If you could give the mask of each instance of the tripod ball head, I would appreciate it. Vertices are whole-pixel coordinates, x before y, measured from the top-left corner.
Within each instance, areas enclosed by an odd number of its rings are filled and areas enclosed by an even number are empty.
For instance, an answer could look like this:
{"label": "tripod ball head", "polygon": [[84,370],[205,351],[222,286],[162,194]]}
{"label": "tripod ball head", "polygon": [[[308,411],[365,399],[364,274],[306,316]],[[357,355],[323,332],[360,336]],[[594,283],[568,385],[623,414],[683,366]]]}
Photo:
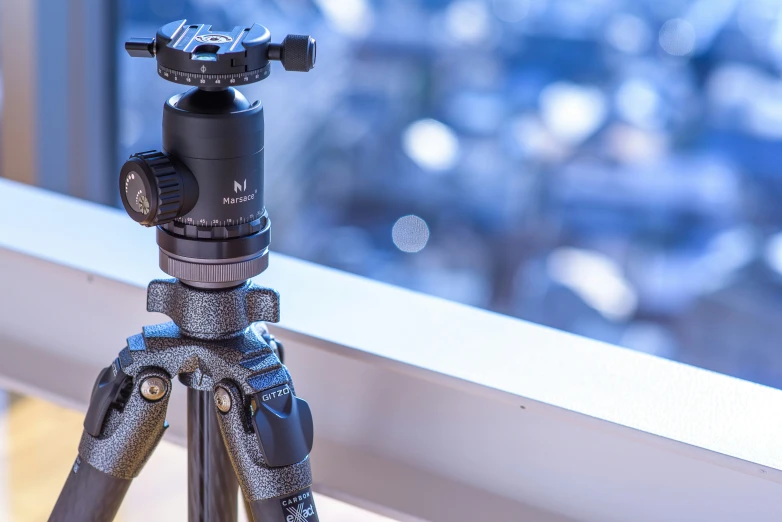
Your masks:
{"label": "tripod ball head", "polygon": [[286,70],[308,71],[314,67],[316,56],[315,40],[309,36],[288,35],[281,44],[272,44],[269,31],[263,26],[236,27],[230,31],[214,31],[211,26],[179,20],[160,27],[154,39],[133,38],[124,46],[132,57],[156,57],[158,74],[167,81],[192,86],[186,92],[170,97],[163,106],[162,150],[133,154],[120,170],[119,188],[123,205],[132,219],[145,226],[156,226],[161,270],[195,287],[218,288],[238,284],[262,272],[267,267],[271,225],[264,204],[264,130],[263,107],[259,101],[250,102],[235,87],[256,82],[268,77],[271,61],[280,61]]}
{"label": "tripod ball head", "polygon": [[315,66],[316,56],[316,42],[311,36],[297,35],[288,35],[281,44],[272,44],[269,30],[257,24],[247,27],[236,27],[230,31],[214,31],[210,26],[203,24],[188,24],[186,20],[180,20],[161,27],[154,38],[132,38],[125,43],[126,51],[133,57],[157,58],[158,74],[167,81],[196,87],[207,90],[219,90],[254,83],[264,79],[270,74],[270,61],[280,61],[286,70],[307,72]]}

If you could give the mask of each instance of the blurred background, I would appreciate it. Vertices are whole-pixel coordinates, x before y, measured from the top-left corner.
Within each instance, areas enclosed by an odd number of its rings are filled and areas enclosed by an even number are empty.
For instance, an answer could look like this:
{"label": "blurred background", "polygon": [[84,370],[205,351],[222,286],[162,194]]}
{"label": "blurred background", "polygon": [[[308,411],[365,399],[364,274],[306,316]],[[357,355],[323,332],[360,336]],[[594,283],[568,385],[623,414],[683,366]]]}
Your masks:
{"label": "blurred background", "polygon": [[[223,28],[255,22],[267,25],[276,41],[289,33],[311,33],[319,40],[318,66],[310,74],[286,73],[277,65],[268,80],[244,89],[248,99],[262,99],[266,116],[266,204],[274,224],[273,250],[368,277],[776,387],[782,387],[782,285],[782,177],[777,173],[782,155],[782,5],[771,0],[153,0],[5,2],[0,35],[0,69],[3,76],[2,175],[118,207],[116,181],[119,167],[131,152],[159,148],[163,100],[182,89],[157,77],[152,61],[128,58],[121,45],[128,36],[150,36],[165,22],[183,18]],[[43,27],[33,46],[17,45],[31,23]]]}

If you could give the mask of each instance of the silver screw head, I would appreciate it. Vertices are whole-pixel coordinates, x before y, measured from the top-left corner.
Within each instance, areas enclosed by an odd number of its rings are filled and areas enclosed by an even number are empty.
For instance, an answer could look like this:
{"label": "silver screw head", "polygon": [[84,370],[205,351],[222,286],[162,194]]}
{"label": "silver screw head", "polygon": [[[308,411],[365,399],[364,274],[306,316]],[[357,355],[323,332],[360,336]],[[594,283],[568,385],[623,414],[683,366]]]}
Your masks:
{"label": "silver screw head", "polygon": [[231,404],[231,397],[229,393],[224,387],[218,386],[215,391],[215,395],[214,398],[216,406],[218,410],[224,413],[230,412]]}
{"label": "silver screw head", "polygon": [[162,399],[166,393],[166,384],[162,378],[152,376],[147,378],[142,381],[140,388],[141,395],[146,399],[152,401],[156,401]]}

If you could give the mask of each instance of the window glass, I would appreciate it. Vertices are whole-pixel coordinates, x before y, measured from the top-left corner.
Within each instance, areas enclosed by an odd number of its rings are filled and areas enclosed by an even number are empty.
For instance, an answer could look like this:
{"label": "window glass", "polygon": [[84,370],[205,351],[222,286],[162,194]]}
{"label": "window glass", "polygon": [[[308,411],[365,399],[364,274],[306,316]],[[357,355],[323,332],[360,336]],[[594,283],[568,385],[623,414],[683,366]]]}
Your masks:
{"label": "window glass", "polygon": [[[270,79],[245,89],[248,98],[263,100],[266,116],[266,204],[274,223],[273,248],[280,252],[402,286],[782,388],[781,326],[782,222],[782,149],[781,12],[768,0],[723,1],[521,0],[427,0],[124,1],[120,37],[151,36],[162,23],[180,18],[224,27],[255,22],[268,26],[278,41],[287,33],[311,33],[319,40],[318,65],[310,74],[286,73],[276,64]],[[121,154],[160,147],[160,113],[164,99],[182,89],[158,79],[150,62],[126,57],[118,45]]]}

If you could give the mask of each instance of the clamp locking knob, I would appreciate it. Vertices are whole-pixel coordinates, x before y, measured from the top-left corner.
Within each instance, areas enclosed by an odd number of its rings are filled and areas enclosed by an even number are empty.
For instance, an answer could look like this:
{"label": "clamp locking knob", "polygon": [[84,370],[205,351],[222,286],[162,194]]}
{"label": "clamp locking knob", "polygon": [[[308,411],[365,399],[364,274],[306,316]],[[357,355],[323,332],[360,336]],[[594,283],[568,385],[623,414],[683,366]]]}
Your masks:
{"label": "clamp locking knob", "polygon": [[316,59],[316,42],[313,37],[306,35],[287,35],[281,44],[270,44],[268,50],[268,58],[271,60],[279,60],[287,71],[292,71],[307,72],[315,67]]}

